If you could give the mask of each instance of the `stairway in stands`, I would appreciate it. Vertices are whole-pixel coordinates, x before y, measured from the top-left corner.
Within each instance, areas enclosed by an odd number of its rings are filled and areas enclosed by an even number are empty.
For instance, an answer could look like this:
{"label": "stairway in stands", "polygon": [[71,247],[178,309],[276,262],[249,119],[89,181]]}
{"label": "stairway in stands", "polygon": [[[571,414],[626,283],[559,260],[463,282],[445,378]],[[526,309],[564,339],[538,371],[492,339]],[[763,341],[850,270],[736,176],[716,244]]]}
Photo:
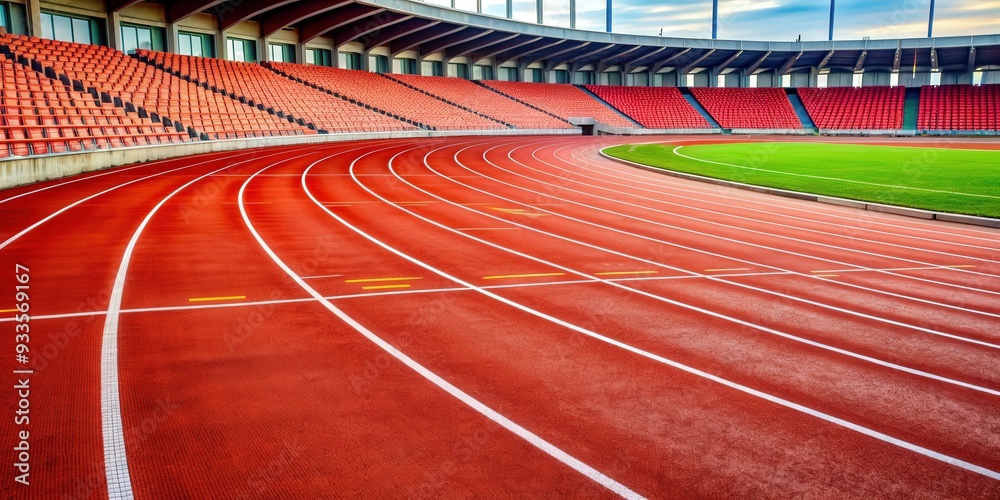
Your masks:
{"label": "stairway in stands", "polygon": [[804,129],[812,133],[817,133],[818,129],[809,114],[795,88],[788,88],[786,91],[788,98],[799,119],[802,123]]}
{"label": "stairway in stands", "polygon": [[635,128],[644,128],[641,124],[614,106],[609,103],[586,87],[582,85],[573,85],[604,106],[608,108],[625,119],[632,123]]}
{"label": "stairway in stands", "polygon": [[680,87],[679,89],[685,100],[708,121],[712,128],[722,129],[721,126],[691,93],[690,88],[686,87]]}
{"label": "stairway in stands", "polygon": [[905,95],[903,121],[903,130],[917,130],[918,122],[920,99],[920,87],[915,87],[913,88],[907,88]]}

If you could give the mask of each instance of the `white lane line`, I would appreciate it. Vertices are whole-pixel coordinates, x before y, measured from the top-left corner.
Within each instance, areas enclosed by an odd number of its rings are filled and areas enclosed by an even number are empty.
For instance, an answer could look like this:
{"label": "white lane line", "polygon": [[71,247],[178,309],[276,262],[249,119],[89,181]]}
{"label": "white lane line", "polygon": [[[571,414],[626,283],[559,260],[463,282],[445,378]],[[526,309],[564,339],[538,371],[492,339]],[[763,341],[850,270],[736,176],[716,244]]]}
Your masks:
{"label": "white lane line", "polygon": [[[569,188],[565,186],[557,186],[560,190],[574,193],[635,208],[704,224],[760,235],[770,238],[793,241],[799,243],[833,249],[839,252],[847,252],[922,265],[935,265],[931,263],[900,257],[887,255],[875,252],[823,243],[746,228],[686,215],[628,202],[621,199],[610,198]],[[619,194],[628,194],[610,189],[587,184],[540,170],[513,159],[513,150],[506,156],[512,161],[528,170],[541,173],[564,181],[566,180],[592,188]],[[553,184],[499,167],[502,170],[547,186],[554,186]],[[637,216],[618,214],[623,216],[646,222],[669,227],[674,227],[665,224],[647,220]],[[1000,277],[996,275],[966,270],[955,270],[959,272],[985,276],[993,278]],[[953,257],[980,260],[991,262],[992,260],[954,254],[946,254]],[[537,157],[533,151],[532,158],[543,164],[558,169],[558,167]],[[597,208],[578,202],[564,200],[575,204],[592,208]],[[955,284],[939,283],[945,286],[964,288]],[[728,217],[741,217],[734,214],[719,213]],[[654,199],[632,195],[637,198],[655,201]],[[555,195],[548,195],[554,199],[563,200]]]}
{"label": "white lane line", "polygon": [[[796,256],[808,259],[832,263],[838,265],[860,268],[864,266],[839,261],[827,258],[804,254],[780,248],[773,247],[664,223],[626,214],[571,200],[560,198],[550,193],[540,192],[497,179],[475,171],[463,165],[458,165],[464,169],[500,184],[508,185],[522,191],[565,201],[569,203],[593,210],[650,224],[733,243]],[[638,237],[668,245],[709,255],[725,258],[729,260],[771,269],[782,269],[775,266],[763,264],[735,257],[721,255],[715,253],[645,236],[635,235]],[[885,274],[902,278],[906,280],[912,280],[993,295],[1000,295],[1000,292],[955,284],[884,271]],[[495,168],[540,184],[567,191],[575,191],[562,186],[558,186],[506,169],[491,161],[486,156],[488,152],[483,154],[484,160]],[[868,291],[919,301],[925,300],[866,287]],[[542,209],[538,209],[564,218],[591,225],[596,225],[587,221],[576,219],[566,215]],[[507,159],[528,169],[532,168],[512,158],[513,150],[507,154]],[[935,264],[898,258],[891,259],[898,260],[929,266],[934,266]],[[581,193],[585,195],[620,204],[622,201]],[[939,304],[944,307],[956,308],[959,306],[951,306],[944,304]],[[733,226],[738,231],[751,231]],[[540,163],[552,166],[545,161],[539,159]],[[957,271],[968,272],[966,269]],[[996,277],[992,275],[985,275],[991,277]]]}
{"label": "white lane line", "polygon": [[[254,237],[271,259],[303,289],[318,300],[332,313],[405,365],[465,404],[540,450],[623,498],[637,499],[643,497],[625,486],[555,446],[544,439],[494,410],[439,376],[397,349],[335,306],[296,274],[274,253],[253,226],[245,211],[241,209],[243,220]],[[332,217],[352,231],[385,249],[425,268],[432,269],[413,259],[400,253],[352,225],[324,206],[310,191],[306,181],[310,171],[323,160],[319,160],[308,166],[302,174],[302,188],[310,200]],[[240,189],[239,199],[242,200],[244,192],[252,177]],[[351,170],[353,175],[354,165],[369,152],[356,158],[351,164]]]}
{"label": "white lane line", "polygon": [[343,277],[343,275],[341,274],[330,274],[328,275],[304,276],[303,279],[321,279],[330,278]]}
{"label": "white lane line", "polygon": [[[315,302],[314,298],[298,298],[211,304],[195,304],[121,309],[119,314],[150,313],[166,312],[276,305],[309,302]],[[396,291],[378,293],[330,295],[324,297],[329,300],[334,301],[361,298],[367,299],[390,295],[403,295],[470,291],[461,287],[447,287]],[[497,285],[485,285],[481,287],[488,290],[543,287],[596,283],[592,279],[582,280],[553,281],[529,283],[517,283]],[[622,282],[649,282],[681,280],[709,279],[706,275],[679,275],[677,276],[649,276],[618,278],[606,278],[607,281]],[[106,310],[31,316],[32,320],[49,320],[99,316],[106,315]],[[790,272],[776,272],[735,273],[717,274],[711,276],[719,278],[756,277],[771,276],[801,276]],[[940,267],[928,268],[897,268],[893,270],[924,270],[943,269]],[[14,317],[0,317],[0,323],[16,321]],[[831,271],[837,273],[865,271],[852,269]]]}
{"label": "white lane line", "polygon": [[[118,365],[118,339],[119,317],[126,277],[133,252],[142,233],[153,217],[166,202],[191,185],[216,173],[247,162],[278,155],[284,153],[274,153],[268,155],[256,156],[236,163],[230,164],[194,179],[177,188],[155,205],[138,226],[127,245],[114,281],[103,330],[101,354],[101,401],[102,429],[107,487],[110,499],[133,499],[133,493],[125,446],[119,389]],[[297,158],[315,153],[312,151],[289,159]]]}
{"label": "white lane line", "polygon": [[[538,209],[565,219],[588,225],[609,231],[650,241],[669,246],[728,260],[781,271],[807,278],[816,278],[813,276],[773,266],[715,253],[644,235],[635,233],[543,209]],[[825,283],[838,284],[855,289],[859,289],[892,297],[905,299],[954,310],[992,317],[1000,317],[1000,315],[994,313],[918,298],[872,288],[860,285],[841,282],[836,280],[824,279]],[[889,271],[881,270],[825,259],[806,256],[812,259],[826,261],[863,270],[870,270],[881,273],[904,277],[908,276]],[[504,185],[533,194],[544,195],[541,192],[535,191],[479,173],[479,175],[496,183]],[[451,182],[505,201],[513,203],[517,202],[454,180]],[[486,155],[497,147],[493,147],[483,153],[482,158],[489,164],[498,169],[505,170],[497,164],[490,161]],[[572,202],[586,208],[621,215],[615,212],[577,202]],[[471,172],[476,172],[460,162],[456,155],[455,159],[456,165]],[[691,230],[686,231],[705,236],[712,236],[708,234]],[[658,224],[657,222],[644,219],[636,218],[638,220]],[[447,178],[428,165],[427,168]],[[525,164],[515,161],[508,153],[508,158],[521,165]],[[730,240],[739,243],[744,243],[739,240]],[[745,243],[752,246],[758,246],[755,244]],[[943,267],[930,265],[926,267]],[[773,294],[778,292],[764,292]],[[989,290],[984,293],[991,293]],[[787,251],[779,250],[785,252],[792,253]],[[654,262],[655,265],[661,265]],[[719,238],[723,237],[713,236]]]}
{"label": "white lane line", "polygon": [[678,146],[672,151],[675,155],[699,162],[712,164],[746,170],[757,171],[797,177],[835,181],[853,184],[857,184],[896,189],[908,190],[973,197],[996,199],[1000,199],[1000,196],[968,193],[903,186],[837,178],[830,177],[786,172],[731,164],[696,158],[678,152],[683,146]]}
{"label": "white lane line", "polygon": [[[684,193],[704,195],[719,197],[718,193],[695,191],[665,185],[666,190],[648,189],[648,182],[641,186],[617,182],[615,180],[623,180],[620,175],[615,177],[572,163],[578,169],[571,171],[567,169],[556,167],[560,171],[573,173],[581,177],[601,183],[619,186],[628,189],[649,193],[662,199],[666,197],[673,199],[688,200],[696,203],[721,207],[725,210],[734,210],[731,198],[728,203],[713,201],[706,198],[698,198],[676,194],[675,191]],[[884,235],[888,236],[963,247],[989,251],[998,251],[1000,248],[983,246],[940,239],[940,231],[936,232],[937,238],[932,238],[886,231],[865,227],[803,217],[743,206],[737,209],[741,212],[751,212],[806,222],[801,226],[789,226],[798,229],[806,228],[809,224],[831,226],[851,231],[861,231]],[[564,146],[554,152],[550,153],[555,160],[568,164],[567,160],[560,157],[557,153],[571,146]],[[609,180],[580,173],[581,171],[592,172],[615,179]],[[573,154],[574,158],[589,165],[595,165]],[[903,228],[918,231],[927,231],[920,228]],[[734,212],[722,212],[730,216],[734,216]],[[686,208],[697,208],[689,205],[680,205]],[[817,213],[816,215],[833,217],[831,215]],[[766,222],[762,219],[750,219],[755,221]],[[963,238],[969,238],[964,235],[954,235]],[[856,219],[848,219],[856,223]],[[986,240],[993,242],[997,240]]]}
{"label": "white lane line", "polygon": [[[952,257],[990,262],[993,260],[927,248],[917,247],[886,241],[875,240],[842,234],[833,233],[809,227],[786,224],[780,222],[749,217],[732,211],[728,212],[722,212],[671,201],[675,198],[690,199],[685,197],[677,196],[653,198],[616,190],[558,175],[540,170],[535,170],[563,180],[567,180],[586,187],[629,197],[662,205],[677,207],[707,214],[720,215],[733,219],[742,220],[765,225],[791,229],[797,231],[824,235],[836,239],[845,239],[851,241],[859,241],[878,245]],[[564,169],[540,159],[537,155],[538,149],[531,154],[533,158],[550,166],[561,172],[571,173]],[[628,188],[627,185],[609,181],[604,183]],[[638,191],[651,191],[643,188],[634,188]],[[650,207],[644,207],[648,210],[660,211]],[[594,178],[584,175],[579,176],[588,179]],[[987,250],[993,249],[983,248]]]}
{"label": "white lane line", "polygon": [[[577,152],[584,150],[603,149],[607,146],[591,146],[574,149],[571,153],[572,158],[594,167],[599,170],[586,169],[602,175],[617,178],[624,176],[646,185],[652,184],[674,191],[725,199],[732,198],[730,194],[720,194],[720,189],[697,183],[660,175],[648,177],[624,168],[619,164],[610,162],[596,154],[595,161],[608,163],[596,163],[585,158]],[[849,214],[856,213],[845,207],[839,207],[832,205],[818,205],[813,202],[785,199],[782,204],[775,203],[765,196],[747,191],[733,192],[742,195],[739,199],[751,205],[768,207],[786,212],[791,211],[857,223],[857,217]],[[939,234],[945,226],[914,220],[902,220],[889,217],[885,214],[868,213],[871,224],[897,229],[902,229],[934,234]],[[963,227],[947,226],[947,234],[957,237],[996,243],[996,239],[976,235],[997,236],[997,233],[988,230]],[[556,156],[562,162],[575,165],[575,163]],[[765,211],[762,212],[777,215],[783,214]],[[809,221],[824,222],[812,219],[802,218]],[[746,207],[740,207],[750,210],[759,210]],[[859,229],[854,226],[844,226]]]}
{"label": "white lane line", "polygon": [[[742,392],[815,417],[823,420],[945,463],[953,465],[1000,481],[1000,473],[920,446],[793,402],[762,392],[635,347],[549,315],[518,303],[464,281],[413,257],[381,241],[352,225],[327,209],[328,214],[356,233],[394,254],[460,285],[474,290],[486,296],[532,315],[577,332],[644,357]],[[303,173],[303,188],[307,194],[317,205],[322,207],[312,195],[305,181],[311,167]],[[356,179],[356,183],[374,195],[379,196]],[[351,171],[360,158],[351,163]],[[424,218],[416,213],[412,214],[419,218]],[[399,210],[408,211],[398,206]]]}
{"label": "white lane line", "polygon": [[[937,375],[850,351],[736,318],[614,282],[601,279],[600,282],[663,302],[724,320],[784,338],[895,370],[993,395],[1000,396],[1000,391]],[[846,313],[873,320],[996,349],[1000,349],[1000,345],[950,334],[843,309],[796,297],[718,278],[717,276],[703,275],[664,264],[599,247],[517,223],[507,222],[550,237],[676,271],[701,276],[710,280],[745,288]],[[590,277],[585,273],[466,234],[455,231],[446,226],[398,205],[393,205],[399,210],[447,231],[511,254],[585,278]],[[410,183],[397,174],[398,179],[412,188],[462,209],[492,218],[497,216],[470,208],[457,205]],[[424,155],[424,166],[430,171],[447,178],[430,166],[427,158],[437,150],[432,150]],[[469,186],[457,181],[451,182],[491,196],[507,200],[500,196]],[[380,196],[356,179],[356,183],[374,196]],[[463,165],[457,155],[465,148],[456,152],[452,158],[455,164]],[[396,155],[389,160],[389,170],[394,173],[393,164]]]}

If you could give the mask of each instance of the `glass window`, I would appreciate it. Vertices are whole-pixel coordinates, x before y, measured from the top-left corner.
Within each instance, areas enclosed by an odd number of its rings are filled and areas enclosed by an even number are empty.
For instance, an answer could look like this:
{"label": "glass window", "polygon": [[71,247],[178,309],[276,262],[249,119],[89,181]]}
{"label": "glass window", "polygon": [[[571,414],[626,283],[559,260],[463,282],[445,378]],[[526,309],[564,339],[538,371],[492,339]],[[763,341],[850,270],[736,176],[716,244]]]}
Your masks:
{"label": "glass window", "polygon": [[178,49],[181,54],[202,57],[212,57],[214,54],[214,44],[212,35],[180,32],[178,35]]}
{"label": "glass window", "polygon": [[562,27],[566,28],[570,27],[570,4],[569,0],[546,0],[541,4],[543,7],[543,21],[546,25]]}
{"label": "glass window", "polygon": [[473,12],[477,12],[477,0],[455,0],[455,8],[461,10]]}
{"label": "glass window", "polygon": [[121,27],[123,51],[127,53],[133,53],[136,48],[138,48],[138,42],[136,28],[132,26],[122,25]]}
{"label": "glass window", "polygon": [[758,84],[758,75],[750,75],[748,78],[748,84],[749,88],[757,88]]}
{"label": "glass window", "polygon": [[721,88],[725,88],[725,83],[726,79],[725,75],[718,75],[717,78],[717,87]]}
{"label": "glass window", "polygon": [[274,62],[285,62],[284,58],[284,54],[281,45],[277,44],[270,44],[269,48],[270,54],[270,60]]}
{"label": "glass window", "polygon": [[829,75],[827,74],[819,74],[818,77],[817,87],[820,88],[827,88],[828,86]]}
{"label": "glass window", "polygon": [[389,57],[382,55],[375,55],[371,57],[370,63],[373,70],[378,73],[389,73]]}
{"label": "glass window", "polygon": [[192,37],[184,34],[180,34],[178,41],[178,49],[180,54],[185,55],[193,55],[192,41]]}
{"label": "glass window", "polygon": [[72,41],[80,43],[91,44],[91,26],[90,21],[82,19],[72,18],[72,24],[73,28]]}
{"label": "glass window", "polygon": [[0,25],[4,26],[10,33],[11,29],[10,17],[8,13],[8,7],[6,3],[0,3]]}
{"label": "glass window", "polygon": [[483,65],[477,65],[473,67],[473,78],[477,80],[493,80],[493,69],[491,66]]}
{"label": "glass window", "polygon": [[695,85],[695,75],[693,74],[689,74],[685,75],[685,83],[687,87],[694,87]]}
{"label": "glass window", "polygon": [[138,49],[153,50],[152,35],[152,31],[147,28],[140,28],[136,30],[137,34]]}
{"label": "glass window", "polygon": [[449,72],[448,76],[460,78],[464,79],[468,79],[468,66],[464,64],[453,63],[449,63]]}
{"label": "glass window", "polygon": [[482,0],[482,13],[499,17],[507,17],[506,8],[506,0]]}
{"label": "glass window", "polygon": [[53,26],[53,39],[62,41],[73,42],[73,25],[71,18],[63,16],[54,15],[52,16]]}
{"label": "glass window", "polygon": [[566,84],[570,83],[570,78],[568,70],[554,70],[555,79],[555,83]]}
{"label": "glass window", "polygon": [[536,0],[513,0],[513,14],[512,18],[515,20],[533,23],[537,22]]}
{"label": "glass window", "polygon": [[395,61],[397,65],[397,72],[400,74],[417,74],[417,68],[415,59],[405,58],[400,59],[396,59]]}
{"label": "glass window", "polygon": [[786,74],[781,76],[781,86],[785,88],[791,87],[791,76],[790,74]]}
{"label": "glass window", "polygon": [[47,13],[41,13],[42,33],[42,37],[49,39],[54,39],[53,24],[53,20],[51,15]]}

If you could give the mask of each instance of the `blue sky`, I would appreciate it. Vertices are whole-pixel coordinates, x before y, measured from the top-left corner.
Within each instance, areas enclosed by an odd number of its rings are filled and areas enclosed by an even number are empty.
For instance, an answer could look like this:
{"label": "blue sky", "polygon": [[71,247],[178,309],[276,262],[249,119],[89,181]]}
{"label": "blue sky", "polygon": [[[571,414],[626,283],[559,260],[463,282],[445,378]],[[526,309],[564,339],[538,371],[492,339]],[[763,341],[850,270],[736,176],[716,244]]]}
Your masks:
{"label": "blue sky", "polygon": [[[795,40],[800,34],[804,40],[827,40],[830,0],[720,0],[719,38],[755,40]],[[835,39],[886,38],[926,37],[930,0],[837,0]],[[662,27],[664,36],[707,38],[711,36],[711,0],[615,0],[614,5],[614,31],[621,33],[657,35]],[[934,36],[953,36],[1000,33],[1000,0],[936,0]],[[577,0],[578,28],[605,31],[605,0]],[[568,26],[569,0],[545,0],[545,24]],[[535,22],[535,0],[514,0],[514,19]],[[505,0],[483,0],[484,12],[503,15]],[[458,8],[474,8],[474,0],[458,0]],[[430,3],[449,5],[451,0],[426,0]]]}

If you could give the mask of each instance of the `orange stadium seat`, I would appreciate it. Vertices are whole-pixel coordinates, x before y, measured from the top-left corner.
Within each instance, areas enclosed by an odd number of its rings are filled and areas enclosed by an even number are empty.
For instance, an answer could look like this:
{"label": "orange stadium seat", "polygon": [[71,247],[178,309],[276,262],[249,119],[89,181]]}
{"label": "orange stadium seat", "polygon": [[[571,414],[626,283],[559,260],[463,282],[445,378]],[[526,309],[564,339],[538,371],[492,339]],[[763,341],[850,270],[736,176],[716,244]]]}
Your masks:
{"label": "orange stadium seat", "polygon": [[636,127],[633,123],[621,116],[612,109],[596,100],[575,86],[566,84],[550,84],[523,82],[486,81],[484,84],[504,94],[556,115],[563,119],[567,119],[572,117],[593,118],[598,122],[617,127]]}
{"label": "orange stadium seat", "polygon": [[784,89],[778,88],[690,88],[691,92],[707,111],[724,129],[801,129],[802,125],[785,93]]}
{"label": "orange stadium seat", "polygon": [[825,89],[809,88],[799,88],[798,93],[805,107],[815,124],[821,129],[864,130],[897,130],[902,128],[905,88],[901,87],[865,87],[861,88],[842,87]]}
{"label": "orange stadium seat", "polygon": [[656,129],[695,129],[710,128],[710,125],[704,117],[688,103],[677,88],[667,87],[633,87],[586,85],[586,88],[645,127]]}

